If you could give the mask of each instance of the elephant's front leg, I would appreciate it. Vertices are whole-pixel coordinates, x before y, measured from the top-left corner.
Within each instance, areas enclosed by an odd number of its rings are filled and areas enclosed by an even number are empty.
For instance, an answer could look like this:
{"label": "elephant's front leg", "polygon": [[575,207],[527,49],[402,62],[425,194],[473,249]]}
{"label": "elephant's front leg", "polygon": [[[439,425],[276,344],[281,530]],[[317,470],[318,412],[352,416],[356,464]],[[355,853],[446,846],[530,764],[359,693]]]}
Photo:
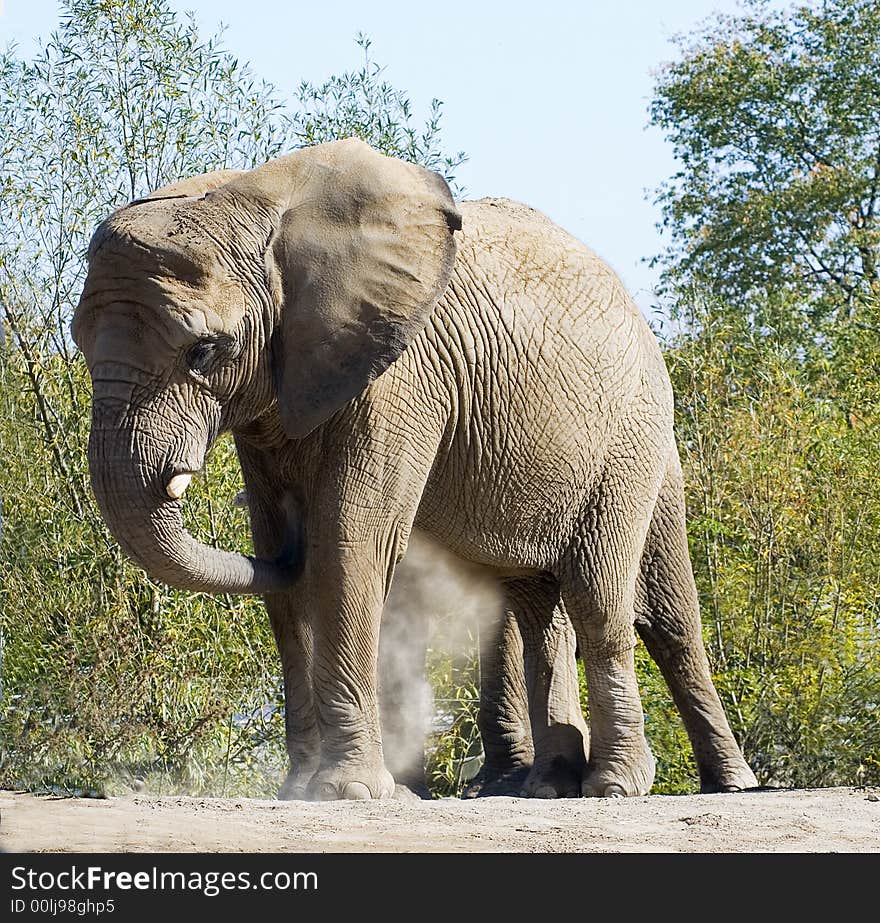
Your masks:
{"label": "elephant's front leg", "polygon": [[335,546],[321,551],[321,559],[316,577],[318,601],[314,630],[313,680],[317,718],[321,741],[321,765],[309,784],[308,795],[318,800],[390,798],[394,793],[395,783],[384,763],[378,707],[377,674],[379,631],[388,578],[395,561],[396,536],[392,527],[358,540],[337,537]]}
{"label": "elephant's front leg", "polygon": [[286,800],[301,800],[307,797],[307,787],[318,767],[320,756],[320,742],[312,692],[311,669],[312,637],[307,615],[305,587],[301,585],[293,591],[283,594],[272,594],[264,597],[282,663],[285,710],[285,739],[291,767],[279,791],[279,798]]}
{"label": "elephant's front leg", "polygon": [[[305,573],[293,588],[283,593],[265,594],[264,600],[281,660],[285,709],[285,735],[290,764],[289,772],[279,791],[279,798],[288,800],[305,799],[307,785],[319,765],[320,743],[313,699],[311,673],[312,654],[311,611],[310,602],[313,597],[308,573]],[[302,509],[294,510],[291,501],[292,495],[278,485],[272,462],[239,437],[236,446],[248,489],[237,498],[237,504],[249,508],[254,548],[257,555],[270,560],[280,554],[292,525],[291,516],[302,517]],[[298,522],[296,532],[302,532],[302,523]]]}
{"label": "elephant's front leg", "polygon": [[366,400],[354,403],[321,432],[321,464],[317,466],[307,500],[310,537],[306,568],[314,592],[312,680],[316,714],[321,743],[321,763],[307,790],[310,797],[318,799],[378,799],[392,797],[396,784],[384,763],[377,686],[380,621],[396,565],[403,553],[442,438],[441,420],[433,433],[426,425],[417,430],[403,408],[417,419],[409,392],[397,393],[395,380],[379,378]]}

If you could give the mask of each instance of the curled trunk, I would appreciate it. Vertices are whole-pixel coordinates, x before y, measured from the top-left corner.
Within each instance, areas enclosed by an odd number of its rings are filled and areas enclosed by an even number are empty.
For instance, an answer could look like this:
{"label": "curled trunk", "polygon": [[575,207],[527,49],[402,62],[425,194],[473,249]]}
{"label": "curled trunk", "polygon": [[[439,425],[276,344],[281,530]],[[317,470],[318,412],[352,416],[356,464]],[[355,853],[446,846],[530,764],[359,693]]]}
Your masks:
{"label": "curled trunk", "polygon": [[161,482],[161,472],[145,471],[131,450],[131,433],[93,428],[89,446],[89,459],[92,487],[103,516],[111,531],[126,553],[154,579],[185,590],[214,593],[255,594],[284,591],[294,583],[302,569],[303,543],[298,521],[290,515],[284,545],[274,562],[213,548],[198,541],[183,526],[180,502],[168,497]]}

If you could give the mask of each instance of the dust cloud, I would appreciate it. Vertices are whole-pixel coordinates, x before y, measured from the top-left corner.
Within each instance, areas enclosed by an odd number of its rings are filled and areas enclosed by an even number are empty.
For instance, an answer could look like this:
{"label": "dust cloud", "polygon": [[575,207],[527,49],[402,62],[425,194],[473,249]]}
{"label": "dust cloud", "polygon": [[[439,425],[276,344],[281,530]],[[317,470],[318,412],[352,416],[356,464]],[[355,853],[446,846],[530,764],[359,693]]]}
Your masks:
{"label": "dust cloud", "polygon": [[474,656],[481,633],[495,631],[499,622],[503,603],[498,580],[487,570],[462,560],[419,531],[413,531],[405,557],[397,567],[383,615],[380,637],[379,682],[383,746],[386,764],[397,781],[415,788],[420,788],[426,736],[443,708],[435,709],[434,697],[425,673],[425,659],[427,646],[458,656]]}

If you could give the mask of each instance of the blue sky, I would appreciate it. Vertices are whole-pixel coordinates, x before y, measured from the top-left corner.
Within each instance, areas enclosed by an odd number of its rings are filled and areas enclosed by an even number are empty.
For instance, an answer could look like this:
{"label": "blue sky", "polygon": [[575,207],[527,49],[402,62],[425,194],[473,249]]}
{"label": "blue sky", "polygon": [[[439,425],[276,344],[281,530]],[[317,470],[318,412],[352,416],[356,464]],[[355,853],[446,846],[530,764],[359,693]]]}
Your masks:
{"label": "blue sky", "polygon": [[[644,311],[652,315],[651,291],[658,275],[642,261],[662,250],[663,242],[655,226],[660,217],[649,192],[676,170],[671,150],[657,130],[645,128],[656,66],[676,55],[670,36],[691,30],[713,12],[736,13],[738,0],[530,0],[498,0],[438,3],[313,0],[171,0],[177,11],[193,10],[206,36],[226,24],[225,45],[240,58],[250,61],[255,72],[288,93],[304,79],[315,82],[360,65],[362,53],[353,40],[360,30],[372,38],[372,57],[386,68],[385,78],[408,93],[419,114],[425,112],[433,96],[444,101],[443,139],[446,150],[465,150],[471,159],[456,174],[469,199],[493,194],[518,199],[540,209],[603,256],[614,266]],[[15,40],[23,56],[32,52],[37,36],[48,36],[59,20],[56,0],[0,0],[0,46]]]}

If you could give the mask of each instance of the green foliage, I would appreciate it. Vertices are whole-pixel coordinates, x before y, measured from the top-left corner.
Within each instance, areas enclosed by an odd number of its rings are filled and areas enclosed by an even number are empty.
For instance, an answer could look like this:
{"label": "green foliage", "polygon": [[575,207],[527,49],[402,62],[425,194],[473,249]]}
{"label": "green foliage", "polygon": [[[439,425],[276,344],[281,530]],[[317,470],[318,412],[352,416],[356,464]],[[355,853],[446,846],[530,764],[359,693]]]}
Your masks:
{"label": "green foliage", "polygon": [[[844,417],[791,345],[756,329],[720,305],[692,298],[678,309],[679,330],[670,339],[667,357],[677,398],[678,439],[687,480],[691,553],[700,592],[708,649],[716,670],[716,682],[737,735],[761,782],[802,786],[880,781],[880,621],[876,600],[880,566],[880,485],[877,480],[876,400],[859,381],[846,396],[854,413]],[[877,345],[861,343],[861,361],[873,355],[873,380],[876,384]]]}
{"label": "green foliage", "polygon": [[467,782],[475,775],[482,759],[482,747],[477,720],[479,704],[479,668],[476,639],[466,651],[455,651],[443,644],[429,649],[427,663],[428,675],[435,691],[435,708],[434,729],[428,740],[425,771],[427,784],[436,797],[455,797],[460,795]]}
{"label": "green foliage", "polygon": [[[240,755],[240,739],[252,735],[263,721],[261,705],[277,700],[277,667],[265,618],[252,602],[189,597],[152,584],[124,560],[93,505],[85,460],[91,392],[83,362],[71,349],[66,330],[84,277],[83,255],[93,228],[113,207],[182,175],[225,166],[249,166],[275,153],[278,143],[273,118],[277,105],[268,87],[257,83],[214,39],[202,43],[192,22],[182,26],[162,0],[71,0],[63,6],[62,23],[33,62],[24,62],[10,52],[0,58],[0,118],[5,126],[0,163],[0,304],[12,337],[3,356],[0,487],[4,500],[2,615],[4,696],[0,737],[1,785],[98,792],[157,771],[168,784],[204,791],[246,775],[254,757]],[[241,517],[231,521],[231,498],[239,485],[234,456],[228,444],[216,452],[211,485],[200,484],[191,512],[196,530],[226,544],[240,545],[246,533]]]}
{"label": "green foliage", "polygon": [[640,642],[636,649],[636,667],[645,721],[645,733],[656,762],[655,782],[651,792],[658,794],[691,794],[699,791],[699,779],[692,750],[678,712],[673,702],[665,681],[644,646]]}
{"label": "green foliage", "polygon": [[[85,495],[86,467],[81,447],[87,439],[88,414],[70,404],[70,389],[77,395],[87,388],[83,363],[68,364],[57,354],[41,355],[36,387],[20,351],[8,350],[3,359],[0,399],[0,439],[4,461],[2,480],[6,514],[2,543],[4,578],[0,590],[4,643],[2,721],[0,725],[0,786],[83,792],[111,792],[142,778],[192,792],[251,790],[269,793],[280,773],[283,732],[279,715],[264,715],[263,704],[278,702],[277,657],[264,613],[256,601],[240,598],[209,599],[154,584],[123,558]],[[243,518],[228,502],[240,485],[232,444],[224,439],[212,455],[205,480],[198,482],[188,512],[195,530],[226,546],[241,546],[247,531]],[[64,434],[43,427],[37,401],[51,407],[68,428]],[[54,462],[55,450],[74,477],[61,476]]]}
{"label": "green foliage", "polygon": [[650,115],[673,143],[681,169],[660,191],[664,225],[673,243],[655,262],[661,265],[675,329],[666,346],[677,402],[677,432],[688,486],[689,532],[708,645],[719,689],[735,730],[761,782],[796,785],[856,783],[880,778],[880,645],[876,590],[880,576],[880,494],[876,481],[880,311],[878,196],[880,192],[880,7],[869,0],[830,0],[776,12],[760,0],[747,0],[743,15],[717,18],[696,34],[678,39],[681,58],[660,71]]}
{"label": "green foliage", "polygon": [[32,62],[21,61],[11,52],[0,57],[0,116],[5,130],[0,146],[0,276],[7,321],[15,327],[26,320],[39,325],[32,333],[47,337],[52,347],[67,358],[66,329],[83,280],[83,255],[92,231],[114,207],[182,176],[219,168],[252,166],[278,152],[281,139],[273,118],[279,105],[268,86],[260,84],[213,39],[202,43],[192,22],[181,27],[163,0],[71,0],[63,5],[62,24]]}
{"label": "green foliage", "polygon": [[763,0],[747,0],[743,15],[717,18],[701,32],[678,39],[681,57],[660,70],[650,117],[673,144],[680,169],[660,191],[664,227],[672,236],[672,247],[660,258],[667,286],[699,282],[728,305],[753,313],[758,323],[791,330],[801,327],[808,340],[816,334],[816,323],[847,317],[858,303],[878,293],[880,162],[880,8],[874,0],[829,0],[784,11],[771,11]]}

